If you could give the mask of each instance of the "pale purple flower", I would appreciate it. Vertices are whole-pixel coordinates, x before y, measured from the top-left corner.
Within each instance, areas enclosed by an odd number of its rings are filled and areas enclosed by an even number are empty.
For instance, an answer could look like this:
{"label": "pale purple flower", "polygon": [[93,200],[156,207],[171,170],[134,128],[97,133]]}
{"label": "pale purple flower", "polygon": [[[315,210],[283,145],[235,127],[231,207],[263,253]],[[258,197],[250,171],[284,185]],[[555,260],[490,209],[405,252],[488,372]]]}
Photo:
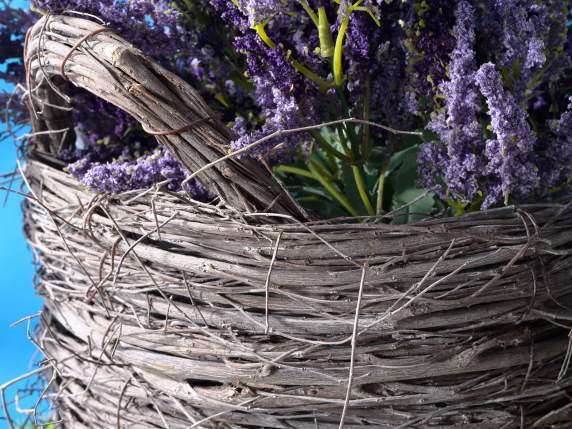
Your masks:
{"label": "pale purple flower", "polygon": [[[503,197],[506,202],[510,196],[519,197],[529,195],[538,187],[539,181],[538,169],[535,163],[535,148],[536,138],[527,120],[527,114],[517,103],[512,94],[504,89],[500,74],[492,63],[486,63],[480,67],[476,75],[476,80],[481,92],[485,96],[491,120],[491,127],[496,136],[495,140],[488,140],[486,144],[486,155],[488,159],[487,172],[499,178]],[[487,195],[487,206],[497,202],[501,195],[491,196]]]}
{"label": "pale purple flower", "polygon": [[[419,155],[421,181],[427,186],[436,185],[439,176],[443,175],[449,191],[457,198],[467,201],[473,201],[481,188],[485,163],[484,154],[484,143],[482,139],[482,127],[476,117],[482,106],[474,82],[476,70],[475,49],[475,10],[467,1],[460,1],[455,14],[457,21],[453,31],[456,45],[451,54],[449,69],[450,80],[442,83],[440,89],[445,97],[445,110],[433,118],[427,127],[438,134],[441,142],[445,147],[441,149],[434,149],[435,143],[426,143]],[[422,166],[429,163],[434,164],[434,167],[428,168]]]}
{"label": "pale purple flower", "polygon": [[238,0],[238,6],[241,12],[248,17],[250,25],[253,26],[261,23],[275,14],[288,11],[289,3],[287,0]]}
{"label": "pale purple flower", "polygon": [[[115,194],[130,190],[149,188],[157,183],[164,182],[164,189],[175,191],[180,190],[183,181],[188,173],[170,152],[164,149],[157,149],[152,153],[141,157],[135,160],[108,162],[103,163],[97,162],[91,164],[84,158],[69,166],[67,170],[92,191]],[[195,199],[213,198],[199,181],[191,181],[186,190],[192,193]]]}
{"label": "pale purple flower", "polygon": [[502,23],[502,42],[504,50],[496,62],[499,66],[509,71],[518,70],[518,73],[511,74],[512,81],[511,83],[513,95],[519,103],[523,101],[527,85],[538,71],[546,63],[545,42],[550,28],[548,2],[541,2],[526,0],[495,0],[495,8],[500,16]]}

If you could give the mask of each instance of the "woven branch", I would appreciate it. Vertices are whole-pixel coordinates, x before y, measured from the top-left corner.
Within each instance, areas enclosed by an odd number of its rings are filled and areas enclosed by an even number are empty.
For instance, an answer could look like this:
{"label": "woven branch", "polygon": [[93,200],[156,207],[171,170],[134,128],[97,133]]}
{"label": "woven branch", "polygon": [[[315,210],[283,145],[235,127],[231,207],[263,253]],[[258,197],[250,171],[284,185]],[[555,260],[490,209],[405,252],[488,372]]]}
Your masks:
{"label": "woven branch", "polygon": [[[217,179],[228,204],[213,206],[188,200],[184,194],[150,190],[134,190],[113,197],[92,194],[52,164],[57,153],[44,154],[68,138],[49,133],[38,135],[24,175],[31,192],[25,205],[25,224],[29,242],[40,264],[36,288],[46,301],[36,341],[52,368],[47,398],[54,404],[65,428],[246,428],[333,429],[338,427],[476,429],[505,428],[568,428],[572,419],[572,378],[568,372],[572,353],[572,201],[504,208],[406,225],[385,224],[375,217],[356,224],[337,219],[303,223],[288,210],[252,212],[264,201],[249,194],[256,184],[235,182],[223,174],[226,167],[242,171],[245,160],[229,160],[203,172],[209,181]],[[174,129],[209,112],[193,91],[111,33],[102,31],[71,55],[64,74],[73,82],[125,108],[152,130]],[[70,17],[49,17],[33,28],[29,44],[30,71],[34,81],[54,92],[62,61],[76,42],[99,26]],[[179,135],[161,137],[177,153],[193,153],[190,167],[198,168],[222,153],[224,130],[202,124]],[[41,116],[34,123],[35,131],[55,129]],[[128,89],[142,83],[160,102],[156,104],[142,91]],[[106,83],[95,83],[89,76],[108,76]],[[235,210],[244,197],[249,210]],[[163,117],[162,107],[172,109],[172,116]],[[54,79],[48,82],[39,65]],[[40,91],[33,94],[41,104]]]}
{"label": "woven branch", "polygon": [[[88,91],[123,109],[134,117],[177,157],[188,170],[192,172],[227,154],[231,136],[227,127],[219,121],[196,90],[183,80],[155,63],[122,38],[100,25],[82,18],[66,16],[48,16],[38,21],[28,34],[25,57],[29,75],[28,88],[32,88],[29,105],[35,131],[62,130],[66,132],[38,135],[35,139],[37,156],[57,155],[61,149],[69,148],[74,142],[73,124],[70,112],[56,106],[68,107],[64,93],[66,84],[61,71],[71,83]],[[239,160],[230,159],[200,173],[199,177],[209,189],[219,195],[228,204],[246,212],[269,210],[304,218],[301,210],[276,181],[259,163],[246,158]],[[41,115],[37,110],[41,105]]]}
{"label": "woven branch", "polygon": [[[43,266],[37,288],[46,300],[39,343],[59,374],[50,395],[67,427],[193,427],[241,427],[306,428],[337,428],[346,399],[350,357],[355,349],[345,421],[345,428],[369,427],[458,428],[520,427],[521,417],[527,427],[566,427],[571,418],[569,397],[572,387],[567,361],[572,301],[571,269],[572,215],[569,205],[551,204],[504,208],[451,219],[434,220],[404,226],[375,223],[343,224],[327,222],[275,224],[247,223],[254,215],[241,216],[225,208],[193,204],[176,194],[132,191],[110,199],[89,194],[69,176],[34,160],[27,165],[26,177],[39,200],[28,200],[25,222],[31,244]],[[363,294],[358,318],[355,314],[360,289]]]}

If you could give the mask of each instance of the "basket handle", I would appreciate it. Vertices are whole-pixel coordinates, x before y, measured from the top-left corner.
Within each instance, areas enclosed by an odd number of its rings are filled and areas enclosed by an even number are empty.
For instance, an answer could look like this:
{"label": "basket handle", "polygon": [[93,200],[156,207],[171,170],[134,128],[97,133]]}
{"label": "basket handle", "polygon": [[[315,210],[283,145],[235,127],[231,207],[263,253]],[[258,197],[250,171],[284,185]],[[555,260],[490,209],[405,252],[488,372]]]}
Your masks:
{"label": "basket handle", "polygon": [[[32,156],[43,156],[43,160],[56,158],[61,149],[73,147],[75,139],[69,99],[65,94],[67,81],[100,97],[127,112],[140,122],[144,129],[155,136],[190,172],[195,171],[227,154],[232,135],[226,126],[219,121],[198,92],[185,81],[157,64],[108,28],[83,18],[61,15],[45,15],[28,31],[24,55],[29,92],[28,103],[35,136],[30,147]],[[270,172],[253,159],[247,158],[238,159],[231,158],[202,171],[198,177],[208,189],[216,193],[229,205],[243,212],[269,211],[291,215],[301,220],[305,219],[304,212]]]}

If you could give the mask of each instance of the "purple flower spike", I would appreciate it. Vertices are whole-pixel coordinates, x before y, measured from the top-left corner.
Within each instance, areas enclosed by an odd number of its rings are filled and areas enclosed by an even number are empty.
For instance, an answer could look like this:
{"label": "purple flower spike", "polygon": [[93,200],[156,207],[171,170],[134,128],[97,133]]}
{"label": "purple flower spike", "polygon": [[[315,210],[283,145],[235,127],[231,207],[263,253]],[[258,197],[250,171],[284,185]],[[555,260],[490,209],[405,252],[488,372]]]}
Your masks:
{"label": "purple flower spike", "polygon": [[[451,54],[451,62],[449,68],[450,80],[441,84],[440,89],[446,98],[445,111],[439,114],[428,124],[428,128],[439,135],[441,143],[445,145],[444,149],[431,148],[436,144],[426,143],[419,156],[421,181],[426,186],[433,186],[437,183],[438,177],[444,173],[449,192],[455,197],[468,202],[476,198],[481,186],[483,172],[486,161],[484,157],[484,143],[482,139],[482,128],[477,119],[481,106],[474,80],[476,69],[475,50],[475,11],[467,1],[460,1],[456,11],[457,22],[453,30],[456,45]],[[431,168],[426,167],[433,164]]]}
{"label": "purple flower spike", "polygon": [[[486,153],[489,163],[487,167],[488,172],[500,178],[502,195],[506,201],[510,195],[525,196],[531,193],[538,187],[539,181],[538,169],[535,163],[534,147],[537,140],[527,120],[527,114],[516,102],[513,96],[503,88],[501,77],[492,62],[482,65],[476,75],[476,81],[487,102],[492,129],[496,135],[496,140],[488,140],[486,146]],[[487,200],[487,206],[496,203],[500,195],[496,195],[494,199],[490,196]]]}
{"label": "purple flower spike", "polygon": [[[133,161],[121,161],[101,163],[100,162],[90,163],[87,158],[83,158],[68,167],[68,172],[71,174],[92,191],[115,194],[131,190],[148,188],[160,182],[166,182],[163,188],[173,191],[179,191],[188,173],[174,157],[166,149],[156,149],[152,154],[143,156]],[[197,199],[205,199],[212,198],[212,194],[208,192],[200,182],[194,180],[189,183],[187,190]]]}

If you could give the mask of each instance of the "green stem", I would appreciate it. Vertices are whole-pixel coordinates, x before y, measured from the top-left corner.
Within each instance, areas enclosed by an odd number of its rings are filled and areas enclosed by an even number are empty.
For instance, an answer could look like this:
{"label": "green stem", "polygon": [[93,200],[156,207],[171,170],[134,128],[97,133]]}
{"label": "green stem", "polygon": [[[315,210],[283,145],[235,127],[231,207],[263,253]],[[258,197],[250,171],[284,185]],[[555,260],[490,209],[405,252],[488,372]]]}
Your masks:
{"label": "green stem", "polygon": [[[361,152],[364,159],[368,159],[371,148],[370,129],[369,124],[364,124],[362,133]],[[363,118],[365,121],[369,121],[370,115],[370,100],[371,96],[370,79],[368,75],[365,82],[364,107],[363,114]]]}
{"label": "green stem", "polygon": [[[355,124],[351,123],[344,123],[346,124],[340,125],[341,129],[346,130],[347,136],[346,142],[349,141],[349,146],[351,149],[351,155],[353,160],[361,164],[363,158],[360,153],[360,149],[358,140],[356,135],[355,128]],[[336,89],[336,93],[337,97],[340,102],[342,109],[343,115],[346,117],[351,117],[352,113],[350,108],[346,97],[342,89],[338,87]]]}
{"label": "green stem", "polygon": [[302,7],[306,12],[316,27],[319,29],[319,20],[317,15],[316,14],[311,8],[306,0],[300,0],[300,3]]}
{"label": "green stem", "polygon": [[317,74],[306,67],[296,60],[292,60],[292,64],[295,69],[303,75],[318,85],[320,91],[325,92],[330,89],[335,87],[335,83],[326,80],[317,75]]}
{"label": "green stem", "polygon": [[371,216],[375,215],[375,212],[371,203],[367,192],[366,187],[361,170],[359,166],[352,166],[353,173],[355,182],[358,189],[359,194],[366,209],[368,214]]}
{"label": "green stem", "polygon": [[368,8],[362,7],[360,6],[363,0],[357,0],[354,4],[349,6],[347,10],[347,15],[342,20],[336,39],[334,50],[334,58],[333,65],[334,79],[337,86],[341,86],[344,79],[343,75],[342,58],[344,40],[351,13],[357,10],[362,10],[370,13],[376,22],[376,24],[379,22],[374,16]]}
{"label": "green stem", "polygon": [[360,214],[353,208],[345,196],[340,193],[329,181],[324,178],[317,167],[312,160],[310,161],[309,166],[310,171],[314,174],[314,178],[321,184],[323,188],[331,194],[350,215],[356,217]]}
{"label": "green stem", "polygon": [[[330,89],[335,87],[335,83],[323,79],[317,74],[308,68],[301,64],[298,60],[292,59],[291,62],[292,66],[300,73],[319,86],[320,91],[325,92]],[[256,32],[263,42],[270,48],[275,49],[277,46],[267,33],[265,27],[269,20],[269,19],[264,22],[262,22],[252,27]]]}
{"label": "green stem", "polygon": [[253,28],[264,43],[268,46],[273,49],[276,48],[276,45],[271,39],[266,32],[265,28],[266,22],[256,24]]}
{"label": "green stem", "polygon": [[377,191],[377,197],[376,208],[377,214],[382,214],[384,210],[383,206],[386,198],[385,193],[385,185],[387,177],[387,174],[389,170],[391,154],[393,153],[395,143],[394,139],[390,136],[387,141],[384,152],[383,158],[380,169],[379,174],[379,181]]}
{"label": "green stem", "polygon": [[377,192],[376,210],[376,214],[382,214],[383,212],[384,189],[386,177],[386,168],[384,165],[380,170],[379,180]]}
{"label": "green stem", "polygon": [[276,167],[275,166],[275,171],[281,173],[286,173],[293,174],[313,179],[315,179],[314,175],[308,170],[301,168],[292,166],[284,165],[280,165]]}
{"label": "green stem", "polygon": [[[346,158],[342,153],[338,151],[329,144],[318,131],[312,129],[311,133],[314,138],[313,143],[317,143],[321,147],[325,150],[327,159],[333,170],[335,175],[337,175],[339,168],[336,159],[337,158],[347,163]],[[313,144],[310,146],[313,148]],[[312,151],[309,152],[312,154]]]}
{"label": "green stem", "polygon": [[323,137],[319,132],[313,130],[311,133],[315,140],[319,145],[322,148],[329,154],[332,155],[341,160],[348,163],[352,163],[354,161],[347,156],[330,145]]}
{"label": "green stem", "polygon": [[352,161],[354,160],[354,156],[352,150],[348,144],[348,141],[345,134],[344,133],[344,129],[342,125],[341,124],[336,127],[340,141],[341,144],[347,155]]}
{"label": "green stem", "polygon": [[327,17],[326,10],[324,6],[320,6],[318,9],[318,30],[320,45],[320,52],[322,57],[327,58],[331,58],[334,54],[334,48],[331,30],[330,29],[330,25]]}
{"label": "green stem", "polygon": [[329,171],[318,159],[315,158],[311,160],[311,161],[315,167],[319,170],[320,174],[326,179],[331,182],[335,179],[333,173],[332,175]]}
{"label": "green stem", "polygon": [[371,9],[371,8],[364,6],[355,6],[355,4],[352,8],[352,10],[355,10],[365,12],[369,15],[378,27],[381,27],[381,23],[377,17],[374,14]]}
{"label": "green stem", "polygon": [[302,203],[310,201],[310,202],[319,201],[319,197],[318,197],[314,195],[310,195],[310,196],[297,197],[296,200],[300,203]]}
{"label": "green stem", "polygon": [[349,21],[350,12],[348,12],[348,15],[342,20],[336,39],[334,50],[333,70],[335,83],[337,86],[341,86],[344,80],[343,75],[342,58],[344,39]]}

